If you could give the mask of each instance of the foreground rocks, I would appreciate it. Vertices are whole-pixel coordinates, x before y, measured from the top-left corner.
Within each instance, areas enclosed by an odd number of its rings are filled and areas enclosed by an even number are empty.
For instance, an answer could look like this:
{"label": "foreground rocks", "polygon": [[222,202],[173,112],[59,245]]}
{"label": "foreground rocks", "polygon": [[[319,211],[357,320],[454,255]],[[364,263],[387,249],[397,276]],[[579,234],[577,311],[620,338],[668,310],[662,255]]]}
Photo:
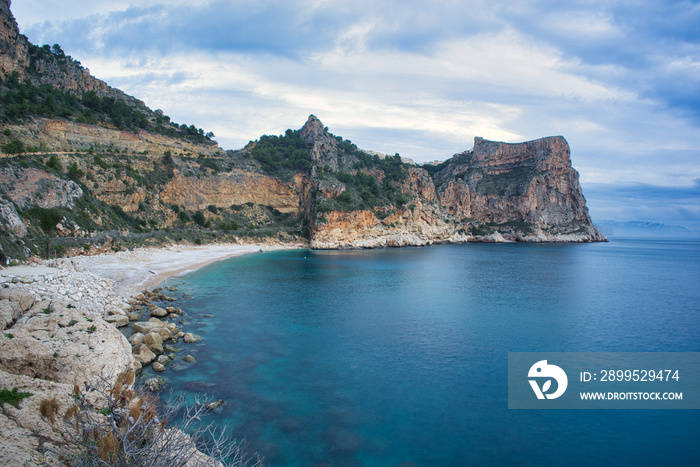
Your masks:
{"label": "foreground rocks", "polygon": [[[104,292],[100,298],[86,290],[93,282],[83,282],[79,288],[68,271],[63,270],[56,274],[0,278],[0,388],[15,389],[33,394],[20,402],[18,409],[8,403],[2,405],[0,413],[0,465],[43,465],[42,458],[54,466],[60,461],[55,457],[70,441],[68,435],[40,415],[39,406],[43,400],[55,398],[62,410],[60,414],[72,405],[74,385],[81,386],[100,375],[113,384],[117,375],[133,366],[130,345],[124,336],[102,317],[109,317],[108,310],[116,309],[125,303],[106,291],[108,284],[95,280],[96,289]],[[85,276],[77,272],[76,277],[85,280]],[[62,287],[60,280],[67,281]]]}
{"label": "foreground rocks", "polygon": [[[151,291],[145,290],[131,299],[131,304],[135,307],[141,308],[145,307],[148,315],[153,316],[147,321],[136,321],[130,325],[134,332],[129,338],[129,342],[132,346],[132,351],[136,364],[135,368],[139,371],[150,364],[153,371],[160,373],[166,371],[168,364],[177,358],[176,354],[182,350],[172,345],[181,341],[188,344],[200,342],[203,338],[199,335],[182,331],[175,323],[167,321],[167,319],[180,319],[183,314],[182,310],[173,306],[161,307],[152,302],[157,301],[161,302],[165,301],[170,302],[177,300],[162,293],[160,287]],[[192,355],[188,355],[181,360],[187,363],[192,363],[196,360]],[[162,385],[162,381],[159,386],[149,385],[152,390],[159,390]],[[174,291],[176,287],[170,286],[167,290]],[[155,316],[163,316],[162,320]]]}
{"label": "foreground rocks", "polygon": [[[117,375],[132,368],[138,372],[143,366],[152,364],[155,371],[164,371],[179,349],[163,342],[179,342],[186,335],[175,324],[155,318],[146,321],[133,323],[134,332],[129,341],[115,326],[127,325],[133,307],[148,299],[143,295],[128,300],[115,293],[112,282],[78,269],[69,261],[61,261],[55,270],[36,269],[42,273],[17,276],[0,276],[0,389],[15,389],[32,394],[20,401],[17,408],[6,402],[0,408],[0,465],[61,465],[71,453],[72,437],[66,430],[71,426],[62,421],[63,413],[75,403],[72,395],[76,385],[82,387],[103,377],[109,386],[115,383]],[[58,408],[54,423],[40,415],[40,405],[47,400],[55,400]],[[212,460],[193,449],[190,465],[201,465]],[[162,378],[151,378],[144,383],[151,391],[160,391],[164,382]],[[182,312],[179,308],[167,307],[166,316],[179,317]]]}

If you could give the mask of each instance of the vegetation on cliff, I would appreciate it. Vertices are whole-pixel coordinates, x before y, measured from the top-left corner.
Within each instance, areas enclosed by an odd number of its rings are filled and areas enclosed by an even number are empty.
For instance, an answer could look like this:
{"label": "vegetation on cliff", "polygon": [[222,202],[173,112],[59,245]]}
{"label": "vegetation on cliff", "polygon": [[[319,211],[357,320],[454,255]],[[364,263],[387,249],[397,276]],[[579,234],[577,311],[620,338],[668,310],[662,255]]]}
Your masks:
{"label": "vegetation on cliff", "polygon": [[0,122],[19,124],[33,117],[68,119],[81,123],[110,125],[116,129],[137,132],[142,129],[172,137],[184,139],[201,144],[216,144],[212,142],[213,133],[198,129],[193,125],[178,125],[167,116],[134,106],[110,96],[101,97],[94,91],[85,91],[81,97],[48,84],[36,86],[28,79],[20,84],[18,72],[14,72],[4,80],[0,79]]}

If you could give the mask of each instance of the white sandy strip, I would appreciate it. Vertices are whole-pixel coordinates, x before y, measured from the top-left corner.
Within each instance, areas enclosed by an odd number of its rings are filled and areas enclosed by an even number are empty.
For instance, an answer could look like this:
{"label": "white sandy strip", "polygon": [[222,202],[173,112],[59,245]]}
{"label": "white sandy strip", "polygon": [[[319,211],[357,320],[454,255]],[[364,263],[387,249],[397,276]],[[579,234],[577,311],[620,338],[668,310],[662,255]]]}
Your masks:
{"label": "white sandy strip", "polygon": [[161,248],[140,248],[130,251],[125,251],[112,254],[102,254],[94,256],[79,256],[71,259],[77,269],[83,269],[102,277],[113,280],[115,291],[124,296],[134,295],[146,288],[152,287],[170,277],[200,268],[214,262],[248,253],[285,249],[302,248],[302,246],[274,246],[262,245],[217,244],[213,245],[197,246],[184,245]]}

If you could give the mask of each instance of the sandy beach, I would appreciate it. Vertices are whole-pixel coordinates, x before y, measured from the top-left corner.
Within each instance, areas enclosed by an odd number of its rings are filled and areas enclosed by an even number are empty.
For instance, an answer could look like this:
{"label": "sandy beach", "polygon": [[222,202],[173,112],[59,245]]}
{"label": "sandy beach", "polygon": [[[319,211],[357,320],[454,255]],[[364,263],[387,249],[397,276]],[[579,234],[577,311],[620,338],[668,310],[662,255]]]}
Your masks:
{"label": "sandy beach", "polygon": [[114,280],[114,290],[119,294],[125,296],[135,295],[144,289],[153,287],[167,278],[198,269],[214,262],[249,253],[272,251],[284,249],[302,248],[302,245],[294,246],[272,246],[257,244],[244,245],[236,244],[215,244],[202,246],[180,245],[163,248],[142,248],[110,254],[104,254],[93,256],[82,256],[70,258],[77,270],[84,270],[104,278]]}

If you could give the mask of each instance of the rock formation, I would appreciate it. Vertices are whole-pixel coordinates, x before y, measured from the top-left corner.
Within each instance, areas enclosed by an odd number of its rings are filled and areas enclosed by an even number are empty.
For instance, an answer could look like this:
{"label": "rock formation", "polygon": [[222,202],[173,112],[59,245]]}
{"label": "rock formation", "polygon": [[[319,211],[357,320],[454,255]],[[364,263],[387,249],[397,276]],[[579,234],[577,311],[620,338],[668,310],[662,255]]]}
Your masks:
{"label": "rock formation", "polygon": [[[438,166],[431,176],[425,168],[410,166],[394,185],[401,191],[400,201],[363,209],[318,209],[341,195],[348,187],[337,178],[348,179],[348,174],[364,173],[360,180],[373,190],[387,181],[387,168],[356,169],[357,159],[340,152],[316,117],[311,116],[301,132],[316,158],[331,169],[317,175],[316,211],[310,241],[311,248],[358,248],[483,241],[585,242],[606,240],[592,224],[578,180],[578,174],[571,166],[569,146],[563,137],[551,137],[525,143],[511,144],[488,141],[477,137],[473,149],[456,155]],[[371,199],[364,187],[358,187],[364,200]],[[339,207],[338,203],[331,202],[330,206]]]}
{"label": "rock formation", "polygon": [[[0,410],[0,465],[42,465],[44,458],[57,466],[61,458],[56,456],[71,442],[69,431],[59,429],[46,418],[41,417],[39,408],[42,401],[55,398],[61,409],[59,417],[73,404],[74,384],[83,387],[85,382],[93,382],[100,374],[113,383],[120,372],[132,368],[131,347],[122,334],[103,320],[100,313],[87,314],[82,310],[91,302],[79,300],[69,307],[59,289],[51,294],[52,279],[46,278],[37,281],[27,277],[1,281],[0,290],[0,389],[16,388],[22,392],[28,392],[32,395],[21,401],[17,408],[5,403]],[[83,281],[83,287],[95,283]]]}
{"label": "rock formation", "polygon": [[146,231],[162,229],[191,232],[193,223],[211,238],[221,238],[222,232],[232,241],[244,236],[272,236],[280,241],[306,240],[311,248],[364,248],[478,241],[583,242],[606,240],[592,224],[580,187],[577,172],[571,167],[570,148],[563,137],[551,137],[518,144],[498,143],[475,137],[474,147],[439,164],[419,166],[395,157],[362,150],[332,133],[312,114],[300,130],[277,136],[264,136],[240,150],[224,153],[217,145],[162,134],[163,114],[95,78],[57,47],[36,47],[19,33],[7,0],[0,0],[0,78],[26,80],[37,85],[45,83],[80,97],[89,92],[126,103],[152,121],[146,129],[118,130],[112,122],[80,123],[76,117],[46,118],[36,115],[3,126],[0,144],[7,148],[13,141],[39,153],[22,159],[0,158],[0,251],[16,256],[50,252],[45,237],[93,238],[99,231]]}

